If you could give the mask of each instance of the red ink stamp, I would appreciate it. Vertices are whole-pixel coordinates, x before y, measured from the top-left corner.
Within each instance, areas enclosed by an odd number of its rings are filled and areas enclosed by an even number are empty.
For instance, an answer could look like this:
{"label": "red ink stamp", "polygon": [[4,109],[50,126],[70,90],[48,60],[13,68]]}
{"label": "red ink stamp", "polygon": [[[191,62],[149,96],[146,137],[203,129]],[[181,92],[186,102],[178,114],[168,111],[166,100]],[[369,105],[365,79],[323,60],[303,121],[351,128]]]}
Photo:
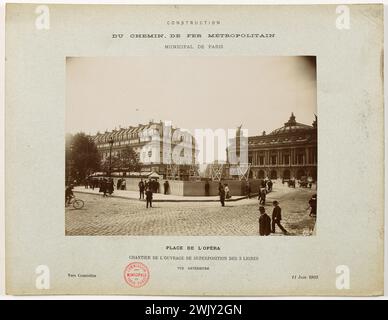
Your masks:
{"label": "red ink stamp", "polygon": [[148,282],[149,278],[149,271],[147,267],[147,266],[140,262],[134,262],[129,264],[128,264],[124,271],[124,278],[128,285],[133,286],[131,287],[139,288],[143,286]]}

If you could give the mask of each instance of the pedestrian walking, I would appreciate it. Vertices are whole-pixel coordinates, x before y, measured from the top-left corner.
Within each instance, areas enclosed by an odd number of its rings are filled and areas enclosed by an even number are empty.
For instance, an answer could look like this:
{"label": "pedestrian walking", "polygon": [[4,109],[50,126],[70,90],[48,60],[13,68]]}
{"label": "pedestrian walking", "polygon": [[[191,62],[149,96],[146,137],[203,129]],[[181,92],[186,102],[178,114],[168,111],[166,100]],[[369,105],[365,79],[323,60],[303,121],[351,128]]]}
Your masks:
{"label": "pedestrian walking", "polygon": [[224,187],[220,182],[219,187],[219,192],[220,202],[223,208],[225,205],[225,191]]}
{"label": "pedestrian walking", "polygon": [[309,216],[312,217],[316,217],[317,215],[317,194],[315,194],[310,198],[309,203],[309,205],[311,209],[310,212]]}
{"label": "pedestrian walking", "polygon": [[120,177],[117,181],[117,190],[121,190],[122,179]]}
{"label": "pedestrian walking", "polygon": [[151,207],[152,207],[153,193],[150,187],[148,187],[145,193],[146,195],[146,208]]}
{"label": "pedestrian walking", "polygon": [[221,192],[222,189],[223,191],[223,186],[221,182],[219,182],[218,189],[219,195]]}
{"label": "pedestrian walking", "polygon": [[265,211],[265,207],[261,206],[259,208],[260,215],[259,220],[259,232],[260,236],[267,236],[271,234],[271,219]]}
{"label": "pedestrian walking", "polygon": [[265,205],[266,197],[266,192],[267,194],[266,188],[262,188],[259,193],[259,197],[260,203],[261,205]]}
{"label": "pedestrian walking", "polygon": [[[138,185],[139,189],[139,196],[140,194],[139,199],[141,199],[139,200],[144,199],[144,191],[146,187],[144,181],[143,183],[143,179],[142,178]],[[148,189],[148,186],[147,187]]]}
{"label": "pedestrian walking", "polygon": [[126,179],[123,178],[121,182],[121,190],[126,190]]}
{"label": "pedestrian walking", "polygon": [[273,201],[273,205],[274,207],[272,215],[272,233],[275,233],[275,225],[277,225],[281,230],[284,234],[288,234],[287,230],[281,225],[282,216],[281,215],[281,209],[279,205],[278,201]]}

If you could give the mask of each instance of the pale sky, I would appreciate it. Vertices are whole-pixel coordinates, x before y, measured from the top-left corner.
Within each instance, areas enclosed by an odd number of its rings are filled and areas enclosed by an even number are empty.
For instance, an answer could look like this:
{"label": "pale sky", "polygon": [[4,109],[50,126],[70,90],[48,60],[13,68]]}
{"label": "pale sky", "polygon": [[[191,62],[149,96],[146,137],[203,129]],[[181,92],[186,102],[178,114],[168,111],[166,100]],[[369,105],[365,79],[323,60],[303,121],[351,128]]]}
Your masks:
{"label": "pale sky", "polygon": [[192,131],[196,128],[226,129],[235,128],[240,125],[249,130],[249,136],[260,134],[264,130],[268,132],[282,126],[293,111],[297,122],[311,125],[317,112],[316,93],[316,77],[315,60],[307,57],[240,57],[176,57],[167,57],[121,57],[91,58],[67,58],[66,69],[66,133],[82,132],[93,134],[116,128],[133,126],[151,121],[170,120],[175,126]]}

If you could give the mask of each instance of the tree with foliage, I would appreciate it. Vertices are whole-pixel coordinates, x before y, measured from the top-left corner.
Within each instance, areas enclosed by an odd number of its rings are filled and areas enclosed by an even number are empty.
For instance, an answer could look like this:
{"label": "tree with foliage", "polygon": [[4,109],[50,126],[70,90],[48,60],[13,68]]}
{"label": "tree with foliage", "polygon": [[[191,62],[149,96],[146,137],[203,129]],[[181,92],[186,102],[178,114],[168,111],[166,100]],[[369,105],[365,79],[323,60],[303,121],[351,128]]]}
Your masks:
{"label": "tree with foliage", "polygon": [[71,175],[72,180],[82,181],[89,175],[93,172],[99,170],[100,166],[100,156],[98,152],[97,148],[94,142],[84,133],[78,133],[73,136],[71,135],[66,135],[66,159],[67,177]]}
{"label": "tree with foliage", "polygon": [[140,169],[140,164],[138,155],[135,150],[131,147],[130,146],[126,146],[121,152],[120,165],[120,169],[124,171],[134,172],[138,172]]}
{"label": "tree with foliage", "polygon": [[119,156],[112,154],[111,156],[107,156],[106,158],[101,161],[101,170],[107,174],[108,175],[113,171],[115,171],[120,170],[122,166],[122,162]]}

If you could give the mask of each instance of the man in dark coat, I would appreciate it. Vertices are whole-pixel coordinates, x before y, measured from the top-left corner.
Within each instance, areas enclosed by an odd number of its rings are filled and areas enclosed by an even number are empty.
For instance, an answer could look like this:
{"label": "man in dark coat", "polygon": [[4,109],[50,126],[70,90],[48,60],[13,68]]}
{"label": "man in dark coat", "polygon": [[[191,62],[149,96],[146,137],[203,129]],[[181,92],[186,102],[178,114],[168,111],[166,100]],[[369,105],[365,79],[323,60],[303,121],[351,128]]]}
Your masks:
{"label": "man in dark coat", "polygon": [[110,196],[111,195],[112,195],[114,191],[114,183],[113,178],[109,178],[108,182],[107,183],[107,190]]}
{"label": "man in dark coat", "polygon": [[266,197],[266,190],[265,188],[261,188],[263,189],[259,190],[259,196],[260,204],[265,205]]}
{"label": "man in dark coat", "polygon": [[139,189],[139,193],[140,195],[139,199],[144,199],[144,195],[145,185],[142,179],[141,180],[138,185]]}
{"label": "man in dark coat", "polygon": [[221,182],[219,182],[218,189],[220,195],[222,188],[223,190],[223,186]]}
{"label": "man in dark coat", "polygon": [[166,196],[169,192],[169,182],[166,180],[164,183],[164,193]]}
{"label": "man in dark coat", "polygon": [[314,194],[309,201],[309,205],[311,208],[311,210],[309,216],[312,217],[316,217],[317,215],[317,196],[318,195]]}
{"label": "man in dark coat", "polygon": [[265,207],[261,206],[259,208],[260,215],[259,220],[259,232],[260,236],[267,236],[271,234],[271,219],[267,214],[265,211]]}
{"label": "man in dark coat", "polygon": [[146,195],[146,208],[148,208],[150,206],[152,209],[152,203],[153,195],[152,191],[150,187],[148,187],[145,193]]}
{"label": "man in dark coat", "polygon": [[225,196],[226,196],[224,187],[220,182],[219,187],[219,191],[220,201],[223,208],[225,205]]}
{"label": "man in dark coat", "polygon": [[273,205],[274,207],[272,215],[272,233],[275,233],[275,225],[276,225],[281,229],[284,234],[288,234],[287,230],[282,226],[280,220],[281,222],[282,217],[281,216],[281,209],[279,205],[278,201],[273,201]]}

